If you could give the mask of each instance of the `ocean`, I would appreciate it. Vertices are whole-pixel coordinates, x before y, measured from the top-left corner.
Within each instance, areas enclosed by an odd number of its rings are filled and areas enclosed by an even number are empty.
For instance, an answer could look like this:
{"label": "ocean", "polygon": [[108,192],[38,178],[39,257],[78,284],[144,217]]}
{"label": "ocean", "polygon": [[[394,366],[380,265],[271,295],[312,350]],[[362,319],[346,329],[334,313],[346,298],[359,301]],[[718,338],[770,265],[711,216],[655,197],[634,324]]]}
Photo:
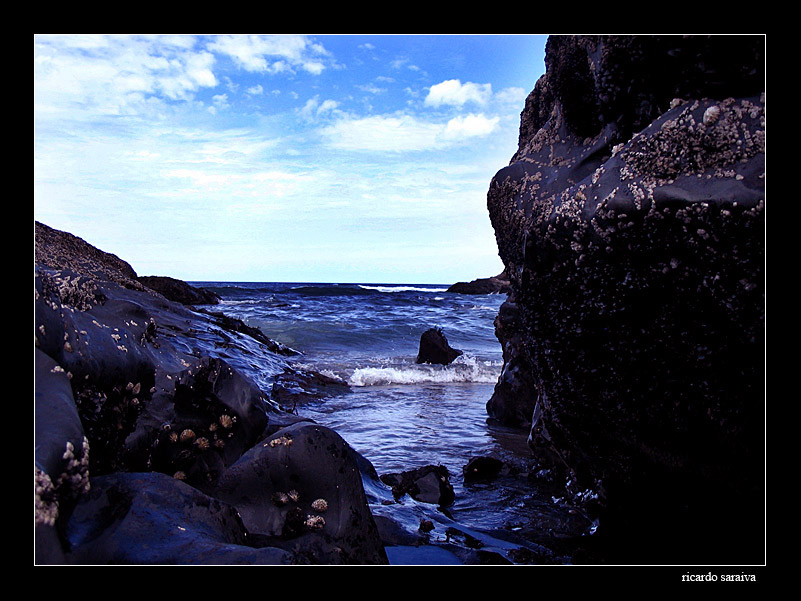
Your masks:
{"label": "ocean", "polygon": [[[301,353],[290,361],[300,369],[313,370],[348,384],[353,392],[296,407],[297,412],[335,429],[382,472],[406,470],[433,462],[459,471],[469,455],[491,450],[492,438],[488,432],[486,406],[502,368],[501,346],[494,334],[494,319],[506,295],[467,295],[448,293],[445,285],[253,283],[192,282],[221,296],[221,305],[215,308],[261,330],[265,335]],[[448,366],[415,363],[422,333],[433,326],[441,328],[451,346],[464,353]]]}
{"label": "ocean", "polygon": [[[494,320],[506,294],[469,295],[446,292],[448,285],[191,282],[219,294],[222,303],[213,309],[234,316],[299,353],[288,361],[299,370],[313,370],[350,385],[347,391],[300,403],[292,410],[336,431],[381,474],[401,472],[432,464],[447,466],[457,500],[444,513],[427,504],[407,502],[402,508],[387,502],[387,490],[367,490],[375,514],[387,514],[413,531],[422,518],[450,521],[472,531],[512,533],[531,523],[553,509],[553,500],[524,485],[516,490],[488,485],[464,485],[462,469],[473,456],[492,456],[526,469],[531,460],[526,444],[527,433],[491,424],[485,410],[503,366],[501,345],[495,336]],[[448,366],[415,363],[422,333],[433,327],[440,328],[451,346],[464,353]],[[402,556],[401,563],[409,563],[409,556]]]}

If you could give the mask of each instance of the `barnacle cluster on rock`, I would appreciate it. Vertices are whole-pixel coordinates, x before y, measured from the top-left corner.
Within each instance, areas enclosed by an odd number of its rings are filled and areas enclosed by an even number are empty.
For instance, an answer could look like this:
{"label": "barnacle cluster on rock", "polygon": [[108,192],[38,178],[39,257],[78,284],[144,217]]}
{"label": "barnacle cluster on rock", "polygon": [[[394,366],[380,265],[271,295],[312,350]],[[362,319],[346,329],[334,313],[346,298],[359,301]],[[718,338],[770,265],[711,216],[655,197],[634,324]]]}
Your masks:
{"label": "barnacle cluster on rock", "polygon": [[60,472],[55,478],[35,465],[35,522],[53,526],[58,518],[60,503],[72,501],[90,490],[89,471],[89,441],[84,437],[80,449],[76,450],[72,442],[67,440],[62,458],[63,463]]}

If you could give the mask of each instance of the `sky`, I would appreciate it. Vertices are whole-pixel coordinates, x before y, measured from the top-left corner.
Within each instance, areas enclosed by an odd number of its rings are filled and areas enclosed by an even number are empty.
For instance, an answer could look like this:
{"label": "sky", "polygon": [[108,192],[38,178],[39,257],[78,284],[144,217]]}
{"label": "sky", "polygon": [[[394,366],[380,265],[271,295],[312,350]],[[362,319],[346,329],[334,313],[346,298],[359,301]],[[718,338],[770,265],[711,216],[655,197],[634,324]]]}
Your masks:
{"label": "sky", "polygon": [[524,100],[544,71],[545,35],[164,35],[35,35],[34,40],[34,219],[68,232],[128,262],[139,275],[165,275],[189,281],[253,281],[447,284],[495,275],[503,270],[486,206],[486,195],[493,175],[508,164],[516,149]]}

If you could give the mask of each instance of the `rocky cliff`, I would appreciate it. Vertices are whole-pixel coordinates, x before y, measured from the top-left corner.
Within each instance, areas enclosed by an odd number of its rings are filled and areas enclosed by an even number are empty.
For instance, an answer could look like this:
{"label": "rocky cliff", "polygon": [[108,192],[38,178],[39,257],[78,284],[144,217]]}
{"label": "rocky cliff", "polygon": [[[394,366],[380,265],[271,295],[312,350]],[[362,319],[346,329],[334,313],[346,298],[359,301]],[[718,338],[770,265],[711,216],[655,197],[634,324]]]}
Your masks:
{"label": "rocky cliff", "polygon": [[519,147],[510,164],[495,175],[488,193],[488,208],[512,292],[495,325],[507,363],[487,411],[499,421],[530,426],[529,443],[539,461],[565,482],[567,494],[599,519],[597,535],[613,558],[625,562],[764,562],[764,526],[765,304],[765,109],[764,38],[760,36],[550,36],[546,49],[546,71],[529,95],[521,119]]}

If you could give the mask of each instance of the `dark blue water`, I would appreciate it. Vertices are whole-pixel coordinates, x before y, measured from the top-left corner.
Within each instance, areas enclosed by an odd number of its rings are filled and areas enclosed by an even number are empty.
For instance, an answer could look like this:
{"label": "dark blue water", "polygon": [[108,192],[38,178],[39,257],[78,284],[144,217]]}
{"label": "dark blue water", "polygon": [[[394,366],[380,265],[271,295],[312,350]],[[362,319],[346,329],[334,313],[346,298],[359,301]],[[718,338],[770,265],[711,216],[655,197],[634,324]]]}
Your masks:
{"label": "dark blue water", "polygon": [[[223,299],[217,309],[262,330],[269,337],[302,353],[290,360],[297,368],[312,369],[350,384],[350,392],[297,405],[297,413],[334,429],[355,449],[372,463],[379,474],[403,471],[435,463],[448,468],[457,498],[445,517],[424,504],[406,503],[403,508],[377,503],[371,507],[376,514],[392,512],[392,518],[416,529],[422,516],[442,521],[457,520],[462,528],[515,530],[515,523],[524,523],[532,502],[532,491],[500,491],[491,487],[464,486],[461,469],[473,456],[490,455],[509,461],[526,461],[530,455],[525,443],[526,433],[489,425],[486,407],[502,367],[502,350],[494,332],[494,320],[506,295],[463,295],[446,292],[448,286],[418,285],[194,282],[215,292]],[[441,328],[451,346],[464,352],[449,366],[415,364],[421,333],[432,327]],[[375,497],[391,498],[386,490],[370,490]]]}
{"label": "dark blue water", "polygon": [[[221,296],[220,310],[262,330],[267,336],[303,353],[293,361],[297,367],[315,370],[350,384],[354,393],[298,407],[298,412],[333,428],[376,466],[380,473],[414,468],[433,462],[459,471],[470,455],[490,449],[495,443],[486,423],[486,405],[502,367],[501,347],[494,334],[494,319],[506,295],[460,295],[446,292],[447,286],[421,285],[266,283],[229,283],[197,282]],[[432,326],[441,328],[451,345],[464,353],[450,366],[415,364],[421,334]]]}

